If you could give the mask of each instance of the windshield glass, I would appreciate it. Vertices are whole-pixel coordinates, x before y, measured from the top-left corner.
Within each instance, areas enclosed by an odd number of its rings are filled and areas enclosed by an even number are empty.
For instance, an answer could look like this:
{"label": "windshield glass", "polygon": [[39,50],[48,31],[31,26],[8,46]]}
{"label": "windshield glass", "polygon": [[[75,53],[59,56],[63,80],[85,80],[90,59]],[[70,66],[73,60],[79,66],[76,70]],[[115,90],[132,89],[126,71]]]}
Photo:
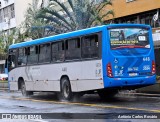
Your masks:
{"label": "windshield glass", "polygon": [[140,28],[117,28],[115,29],[111,29],[109,30],[110,36],[110,41],[111,49],[115,49],[128,48],[150,48],[149,41],[149,31],[148,29]]}

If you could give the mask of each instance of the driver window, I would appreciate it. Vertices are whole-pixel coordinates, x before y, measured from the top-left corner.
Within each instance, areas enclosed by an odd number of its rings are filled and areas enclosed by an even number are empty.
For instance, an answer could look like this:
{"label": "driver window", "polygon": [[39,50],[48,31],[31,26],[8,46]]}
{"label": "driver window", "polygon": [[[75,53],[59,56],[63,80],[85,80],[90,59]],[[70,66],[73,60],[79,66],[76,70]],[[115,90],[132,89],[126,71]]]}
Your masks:
{"label": "driver window", "polygon": [[12,49],[14,50],[9,50],[8,64],[8,69],[9,71],[16,67],[16,55],[17,49]]}
{"label": "driver window", "polygon": [[16,61],[15,58],[16,60],[15,55],[9,55],[8,60],[8,66],[10,71],[11,69],[15,68]]}
{"label": "driver window", "polygon": [[18,52],[18,66],[21,66],[26,65],[27,60],[26,49],[27,48],[20,48]]}

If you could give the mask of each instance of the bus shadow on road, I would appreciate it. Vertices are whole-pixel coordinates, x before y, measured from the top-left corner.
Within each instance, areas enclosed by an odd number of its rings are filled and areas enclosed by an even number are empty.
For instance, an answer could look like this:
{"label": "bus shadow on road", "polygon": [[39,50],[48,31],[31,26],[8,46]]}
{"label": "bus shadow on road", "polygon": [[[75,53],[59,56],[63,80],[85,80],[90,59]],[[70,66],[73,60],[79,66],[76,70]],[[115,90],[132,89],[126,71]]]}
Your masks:
{"label": "bus shadow on road", "polygon": [[[86,94],[80,97],[75,97],[71,100],[69,101],[63,100],[58,97],[58,95],[53,92],[36,92],[35,94],[29,97],[30,98],[38,100],[52,101],[69,102],[76,102],[91,103],[117,103],[122,102],[129,101],[129,99],[124,99],[122,95],[117,94],[116,96],[109,98],[102,99],[97,95],[99,94]],[[128,95],[127,97],[129,97]]]}
{"label": "bus shadow on road", "polygon": [[[35,92],[35,94],[31,96],[29,96],[29,98],[37,100],[51,101],[62,102],[70,102],[87,103],[112,103],[116,104],[117,103],[123,103],[125,102],[134,103],[138,101],[144,103],[147,101],[150,101],[149,98],[145,98],[141,96],[139,96],[132,94],[127,94],[119,93],[116,95],[114,97],[101,99],[98,95],[98,94],[94,93],[96,94],[86,94],[82,96],[77,98],[78,97],[76,97],[69,101],[59,99],[58,95],[53,92]],[[153,101],[153,99],[150,100]]]}
{"label": "bus shadow on road", "polygon": [[41,100],[52,101],[55,100],[53,101],[58,101],[59,100],[57,94],[56,94],[53,92],[35,92],[34,95],[33,95],[29,97],[34,99]]}

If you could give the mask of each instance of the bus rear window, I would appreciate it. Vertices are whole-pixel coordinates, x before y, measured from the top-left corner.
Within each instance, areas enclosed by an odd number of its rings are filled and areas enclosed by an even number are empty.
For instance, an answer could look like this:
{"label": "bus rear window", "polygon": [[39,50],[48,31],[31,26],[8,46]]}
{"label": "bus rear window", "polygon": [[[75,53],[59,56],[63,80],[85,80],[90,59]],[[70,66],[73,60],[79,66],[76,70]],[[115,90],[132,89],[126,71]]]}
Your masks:
{"label": "bus rear window", "polygon": [[149,41],[149,31],[148,29],[140,28],[117,28],[115,29],[111,29],[109,30],[110,36],[110,41],[111,49],[115,49],[130,48],[150,48]]}

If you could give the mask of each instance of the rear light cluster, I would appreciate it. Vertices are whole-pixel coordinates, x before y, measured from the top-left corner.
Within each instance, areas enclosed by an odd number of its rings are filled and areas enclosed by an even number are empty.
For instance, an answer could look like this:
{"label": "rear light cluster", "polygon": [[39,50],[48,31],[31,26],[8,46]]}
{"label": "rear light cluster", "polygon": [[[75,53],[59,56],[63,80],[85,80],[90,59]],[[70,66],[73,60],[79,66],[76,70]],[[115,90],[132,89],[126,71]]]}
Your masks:
{"label": "rear light cluster", "polygon": [[111,64],[109,62],[107,65],[107,76],[109,77],[113,77]]}
{"label": "rear light cluster", "polygon": [[152,74],[155,74],[156,72],[156,68],[155,61],[152,61]]}

